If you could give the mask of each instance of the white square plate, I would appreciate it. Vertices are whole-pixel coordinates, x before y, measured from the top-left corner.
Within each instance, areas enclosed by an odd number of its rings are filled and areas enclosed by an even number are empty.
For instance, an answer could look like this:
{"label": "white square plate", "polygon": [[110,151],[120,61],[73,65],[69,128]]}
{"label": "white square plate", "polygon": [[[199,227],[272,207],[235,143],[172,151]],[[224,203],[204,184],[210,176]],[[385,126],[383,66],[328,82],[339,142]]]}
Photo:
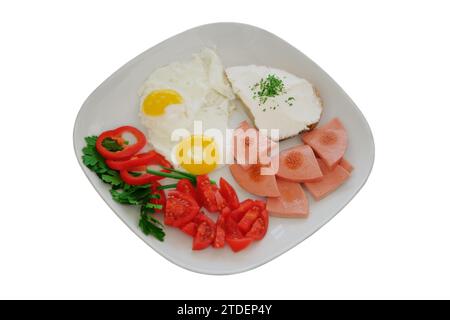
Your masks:
{"label": "white square plate", "polygon": [[[90,95],[81,108],[75,122],[73,138],[76,156],[84,172],[99,194],[124,223],[153,249],[172,262],[191,271],[210,274],[230,274],[249,270],[270,261],[303,241],[331,219],[352,199],[365,183],[371,171],[374,160],[374,142],[370,128],[359,109],[333,79],[311,60],[287,42],[264,30],[248,25],[236,23],[217,23],[200,26],[186,31],[162,42],[133,59],[108,78]],[[336,191],[317,203],[310,197],[310,216],[306,219],[294,219],[270,218],[270,227],[265,238],[239,253],[234,253],[228,248],[217,250],[211,248],[198,252],[191,251],[191,239],[180,231],[166,227],[166,241],[160,242],[150,236],[145,236],[138,228],[138,208],[120,205],[112,200],[108,186],[101,182],[81,161],[84,137],[98,134],[105,130],[127,124],[143,129],[138,118],[139,102],[137,92],[139,87],[152,71],[173,61],[189,59],[193,53],[199,52],[204,47],[214,48],[222,60],[225,67],[250,64],[265,65],[286,70],[313,83],[320,93],[324,103],[322,123],[334,117],[339,117],[347,129],[349,138],[349,147],[345,156],[355,167],[350,179]],[[240,106],[232,116],[229,125],[235,125],[246,117]],[[213,179],[223,175],[230,183],[235,181],[225,167],[212,174]],[[299,138],[295,137],[282,142],[279,148],[283,149],[299,143]],[[252,196],[234,184],[241,200]]]}

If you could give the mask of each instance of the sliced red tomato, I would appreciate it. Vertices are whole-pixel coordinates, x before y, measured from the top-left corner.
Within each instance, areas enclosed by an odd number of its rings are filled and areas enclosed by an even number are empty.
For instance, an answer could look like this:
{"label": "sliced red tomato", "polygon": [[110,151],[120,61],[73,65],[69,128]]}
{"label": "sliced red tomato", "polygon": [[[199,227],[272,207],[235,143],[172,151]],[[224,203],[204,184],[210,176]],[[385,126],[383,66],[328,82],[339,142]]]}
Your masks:
{"label": "sliced red tomato", "polygon": [[223,178],[220,178],[219,184],[220,186],[220,190],[219,188],[220,193],[223,197],[231,209],[237,209],[240,205],[238,197],[235,191],[231,185]]}
{"label": "sliced red tomato", "polygon": [[267,232],[268,226],[268,213],[266,210],[262,210],[260,216],[256,220],[251,227],[251,229],[246,233],[246,237],[252,238],[254,240],[260,240],[264,237]]}
{"label": "sliced red tomato", "polygon": [[250,238],[245,237],[241,238],[226,237],[226,241],[227,243],[231,248],[234,252],[238,252],[246,248],[252,243],[252,239]]}
{"label": "sliced red tomato", "polygon": [[215,188],[215,195],[217,207],[218,211],[220,211],[227,207],[227,203],[217,188]]}
{"label": "sliced red tomato", "polygon": [[[101,133],[96,142],[96,148],[100,155],[106,159],[115,160],[124,160],[130,158],[138,152],[145,146],[146,142],[146,137],[141,131],[134,127],[130,126],[124,126],[111,130]],[[116,141],[122,148],[118,151],[110,151],[103,146],[103,141],[108,138]],[[130,145],[125,144],[125,142],[122,136],[126,132],[130,133],[136,138],[136,142],[134,144]]]}
{"label": "sliced red tomato", "polygon": [[229,215],[225,220],[225,229],[226,235],[230,237],[239,238],[243,237],[243,235],[241,231],[239,230],[237,222]]}
{"label": "sliced red tomato", "polygon": [[192,221],[194,222],[198,225],[202,222],[206,221],[207,222],[211,224],[214,224],[214,221],[210,218],[202,211],[200,211],[195,217]]}
{"label": "sliced red tomato", "polygon": [[197,196],[196,191],[189,179],[180,179],[177,184],[176,189],[176,190],[190,195],[195,199],[197,199]]}
{"label": "sliced red tomato", "polygon": [[254,205],[251,209],[246,212],[242,218],[238,223],[238,227],[240,231],[244,234],[245,234],[251,229],[253,224],[260,216],[260,208]]}
{"label": "sliced red tomato", "polygon": [[261,210],[265,210],[266,208],[266,202],[265,202],[261,200],[254,200],[254,205],[258,206]]}
{"label": "sliced red tomato", "polygon": [[150,187],[152,191],[152,193],[157,195],[160,197],[158,198],[152,198],[150,201],[150,203],[160,205],[162,205],[162,209],[155,209],[156,214],[157,213],[164,212],[164,210],[166,203],[166,198],[164,190],[159,190],[158,187],[161,186],[158,182],[156,182],[156,181],[152,183]]}
{"label": "sliced red tomato", "polygon": [[254,205],[254,201],[250,199],[247,199],[240,203],[240,204],[238,208],[231,211],[230,216],[237,222],[239,222],[247,211],[251,209]]}
{"label": "sliced red tomato", "polygon": [[265,209],[261,211],[261,216],[263,220],[266,231],[267,231],[269,224],[269,215],[267,210]]}
{"label": "sliced red tomato", "polygon": [[202,250],[206,248],[214,241],[215,237],[215,225],[213,221],[204,215],[201,215],[199,218],[200,222],[198,226],[197,231],[193,240],[193,244],[192,249],[195,250]]}
{"label": "sliced red tomato", "polygon": [[181,227],[181,230],[185,233],[193,237],[196,235],[198,226],[196,223],[191,221],[192,222],[189,222],[185,225]]}
{"label": "sliced red tomato", "polygon": [[200,175],[196,177],[197,185],[197,190],[198,198],[201,204],[210,212],[216,212],[219,210],[217,205],[216,192],[217,191],[210,182],[208,175]]}
{"label": "sliced red tomato", "polygon": [[247,199],[241,203],[238,209],[231,211],[229,220],[233,220],[233,222],[227,222],[227,234],[228,238],[235,238],[239,239],[244,238],[248,238],[252,240],[261,240],[267,232],[269,221],[268,213],[266,209],[266,202],[259,200],[253,200]]}
{"label": "sliced red tomato", "polygon": [[182,193],[178,191],[171,191],[168,195],[168,200],[167,198],[164,219],[164,223],[171,226],[178,227],[185,225],[189,222],[196,216],[200,209],[197,203],[190,195]]}
{"label": "sliced red tomato", "polygon": [[231,211],[228,207],[227,207],[222,210],[220,215],[216,223],[216,231],[215,238],[213,244],[212,244],[214,248],[220,248],[224,247],[225,243],[226,232],[225,231],[225,225],[226,219]]}

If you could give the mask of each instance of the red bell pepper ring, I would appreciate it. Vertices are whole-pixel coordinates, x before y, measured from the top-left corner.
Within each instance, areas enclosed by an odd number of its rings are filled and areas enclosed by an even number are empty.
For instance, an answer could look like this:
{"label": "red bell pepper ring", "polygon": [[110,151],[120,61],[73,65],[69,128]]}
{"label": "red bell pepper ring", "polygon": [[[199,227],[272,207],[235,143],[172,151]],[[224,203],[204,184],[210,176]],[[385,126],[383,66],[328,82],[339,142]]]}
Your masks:
{"label": "red bell pepper ring", "polygon": [[[141,156],[146,159],[145,163],[141,163],[138,167],[126,167],[120,170],[120,176],[124,182],[130,185],[143,185],[151,183],[164,179],[164,177],[155,175],[148,173],[142,173],[141,175],[137,176],[132,175],[130,172],[136,172],[143,171],[141,167],[151,165],[159,165],[165,167],[172,167],[172,165],[161,155],[156,152],[151,156]],[[170,172],[167,170],[160,170],[164,172]],[[138,158],[141,155],[137,155]],[[129,160],[130,162],[134,160]]]}
{"label": "red bell pepper ring", "polygon": [[121,170],[120,172],[120,176],[124,182],[130,185],[142,185],[149,184],[162,179],[164,177],[157,176],[150,174],[146,173],[142,174],[139,176],[134,176],[127,170]]}
{"label": "red bell pepper ring", "polygon": [[138,154],[133,156],[129,159],[120,161],[121,160],[111,160],[109,159],[105,161],[109,168],[113,169],[114,170],[122,170],[130,168],[135,168],[146,165],[151,162],[154,158],[159,156],[159,155],[156,151],[152,150],[151,151],[144,153]]}
{"label": "red bell pepper ring", "polygon": [[[100,155],[106,159],[115,160],[124,160],[129,158],[136,154],[140,150],[145,146],[147,141],[145,135],[141,131],[134,127],[130,126],[123,126],[112,130],[106,131],[101,134],[98,138],[96,142],[96,148]],[[122,150],[113,152],[106,149],[103,145],[103,141],[108,138],[116,140],[123,148]],[[125,132],[131,133],[136,139],[135,143],[131,145],[125,145],[122,136]]]}

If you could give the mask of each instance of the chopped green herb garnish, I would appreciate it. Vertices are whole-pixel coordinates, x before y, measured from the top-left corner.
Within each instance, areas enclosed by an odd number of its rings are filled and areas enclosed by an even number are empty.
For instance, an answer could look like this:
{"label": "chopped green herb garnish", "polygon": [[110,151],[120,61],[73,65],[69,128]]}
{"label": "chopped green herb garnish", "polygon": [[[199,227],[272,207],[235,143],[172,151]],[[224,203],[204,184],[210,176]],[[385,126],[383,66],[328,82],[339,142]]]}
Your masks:
{"label": "chopped green herb garnish", "polygon": [[293,97],[289,97],[286,101],[285,99],[285,103],[286,103],[290,106],[294,105],[293,104],[293,101],[295,101],[295,98]]}
{"label": "chopped green herb garnish", "polygon": [[261,79],[259,83],[256,83],[251,89],[253,92],[253,99],[258,99],[260,105],[265,104],[268,98],[277,96],[283,93],[285,93],[284,88],[284,84],[282,80],[275,75],[269,74],[266,79]]}

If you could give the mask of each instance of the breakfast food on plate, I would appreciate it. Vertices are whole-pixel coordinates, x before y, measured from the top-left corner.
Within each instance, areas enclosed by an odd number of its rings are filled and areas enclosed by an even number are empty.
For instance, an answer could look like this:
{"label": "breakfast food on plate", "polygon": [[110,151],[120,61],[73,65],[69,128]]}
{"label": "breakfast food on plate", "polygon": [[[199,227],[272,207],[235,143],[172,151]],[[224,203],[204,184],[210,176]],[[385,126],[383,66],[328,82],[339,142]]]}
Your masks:
{"label": "breakfast food on plate", "polygon": [[274,216],[282,217],[287,218],[304,218],[308,216],[309,212],[309,206],[307,197],[300,184],[295,182],[286,181],[282,179],[277,179],[278,188],[280,192],[280,197],[269,197],[267,200],[267,210]]}
{"label": "breakfast food on plate", "polygon": [[[206,175],[197,175],[176,169],[159,153],[154,150],[141,152],[147,143],[145,135],[139,129],[129,126],[125,126],[112,130],[106,131],[99,136],[86,137],[86,146],[83,150],[83,163],[107,184],[111,185],[111,197],[120,204],[140,206],[140,215],[139,226],[144,234],[153,236],[163,242],[165,235],[162,224],[154,215],[162,212],[164,225],[180,229],[184,233],[192,237],[192,250],[202,250],[210,246],[221,248],[227,244],[235,252],[243,250],[254,241],[261,240],[266,234],[269,222],[265,202],[248,199],[240,202],[237,193],[229,182],[220,177],[219,185]],[[216,222],[201,210],[202,206],[210,213],[215,213],[219,215]],[[163,184],[159,182],[166,177],[179,181],[175,184]],[[134,143],[126,140],[126,133],[131,134],[136,141]],[[165,189],[176,189],[170,191],[165,195]]]}
{"label": "breakfast food on plate", "polygon": [[320,200],[335,190],[345,182],[351,174],[338,164],[333,169],[329,169],[329,168],[322,159],[318,159],[319,165],[321,169],[323,174],[323,178],[316,182],[308,182],[304,184],[307,189],[313,196],[316,200]]}
{"label": "breakfast food on plate", "polygon": [[[166,66],[159,68],[152,72],[139,91],[140,101],[139,115],[142,123],[148,130],[148,140],[155,150],[171,161],[176,166],[181,166],[187,171],[196,174],[207,174],[216,168],[222,155],[225,146],[221,145],[222,139],[216,139],[218,135],[224,135],[228,125],[228,119],[231,108],[230,101],[235,97],[226,78],[221,61],[215,52],[210,49],[204,49],[190,60],[182,62],[174,62]],[[201,121],[203,131],[214,128],[214,132],[205,133],[201,136],[190,135],[179,141],[173,141],[172,137],[173,131],[183,129],[189,133],[194,133],[194,121]],[[203,151],[207,148],[214,159],[208,161],[202,160]],[[193,163],[194,156],[198,163]]]}
{"label": "breakfast food on plate", "polygon": [[279,129],[279,137],[275,137],[268,131],[269,137],[275,140],[282,140],[296,135],[303,131],[307,131],[314,127],[319,121],[322,113],[322,105],[321,100],[311,83],[305,80],[283,70],[263,66],[250,65],[246,66],[237,66],[226,68],[226,74],[232,85],[233,90],[247,108],[254,121],[255,126],[259,129]]}
{"label": "breakfast food on plate", "polygon": [[274,175],[262,175],[260,171],[261,171],[261,166],[257,164],[251,165],[245,168],[238,164],[231,164],[229,167],[231,173],[236,182],[245,190],[254,195],[262,196],[275,197],[280,195],[277,185],[276,180]]}
{"label": "breakfast food on plate", "polygon": [[[164,226],[176,228],[192,239],[192,250],[229,247],[236,253],[264,238],[269,227],[269,215],[286,218],[306,218],[310,213],[308,198],[301,184],[319,201],[340,186],[349,178],[354,166],[344,157],[348,142],[347,133],[341,121],[336,117],[326,124],[314,129],[322,114],[322,103],[313,85],[306,80],[280,69],[254,65],[230,67],[225,70],[217,54],[212,49],[204,49],[189,60],[170,63],[151,72],[139,91],[139,117],[146,130],[145,134],[135,127],[125,126],[103,132],[98,136],[85,137],[86,145],[83,149],[83,163],[110,187],[111,196],[119,204],[140,206],[139,229],[161,241],[165,238]],[[254,126],[244,119],[230,135],[231,147],[225,138],[235,94],[242,100],[254,122]],[[223,171],[213,172],[218,181],[211,179],[207,174],[217,169],[230,158],[236,162],[228,165],[234,181],[228,181],[218,175]],[[279,141],[299,134],[304,144],[291,147],[279,153]],[[266,199],[260,200],[250,198],[240,201],[237,186],[252,194]],[[197,121],[201,122],[201,133],[197,133]],[[279,134],[269,130],[278,129]],[[167,183],[166,178],[173,180]]]}
{"label": "breakfast food on plate", "polygon": [[275,176],[294,182],[301,182],[314,181],[319,179],[322,177],[322,173],[320,169],[313,151],[308,145],[300,145],[281,152],[278,159],[279,169]]}
{"label": "breakfast food on plate", "polygon": [[305,133],[301,137],[304,143],[310,145],[315,152],[316,152],[329,168],[333,168],[343,157],[347,147],[347,134],[342,122],[337,118],[335,118],[326,124],[310,132]]}

